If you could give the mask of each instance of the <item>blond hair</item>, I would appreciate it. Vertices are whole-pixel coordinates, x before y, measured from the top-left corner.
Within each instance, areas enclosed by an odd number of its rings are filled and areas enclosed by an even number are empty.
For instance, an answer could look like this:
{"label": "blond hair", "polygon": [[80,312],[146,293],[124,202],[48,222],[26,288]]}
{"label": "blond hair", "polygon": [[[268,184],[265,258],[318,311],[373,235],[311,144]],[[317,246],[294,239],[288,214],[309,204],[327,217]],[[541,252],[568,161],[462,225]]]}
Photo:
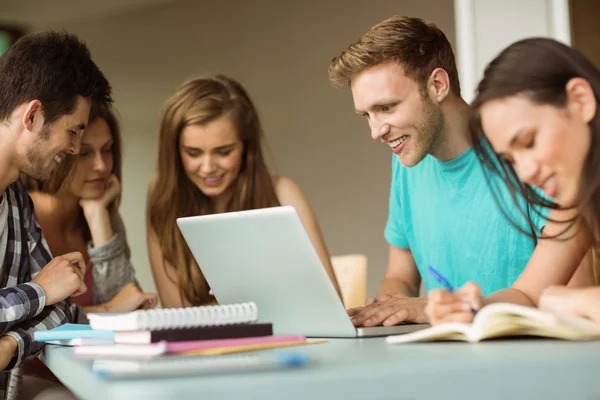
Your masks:
{"label": "blond hair", "polygon": [[263,133],[257,112],[248,94],[238,82],[222,75],[212,77],[200,77],[184,82],[165,104],[160,131],[157,181],[149,194],[148,209],[148,221],[156,233],[165,260],[175,268],[179,283],[180,297],[193,305],[202,305],[212,300],[207,282],[176,225],[176,218],[215,213],[212,203],[187,176],[184,170],[179,149],[181,133],[186,126],[206,124],[224,115],[231,117],[243,146],[242,164],[237,178],[232,187],[233,194],[226,210],[235,211],[279,206],[273,182],[262,153],[261,140]]}
{"label": "blond hair", "polygon": [[451,92],[460,96],[460,85],[453,50],[446,36],[436,25],[425,23],[422,19],[403,16],[394,16],[375,25],[356,42],[352,44],[338,56],[333,59],[329,66],[329,79],[332,84],[340,88],[344,88],[349,86],[354,75],[368,68],[389,60],[395,60],[402,66],[406,75],[417,82],[423,88],[433,70],[440,67],[445,70],[449,76]]}

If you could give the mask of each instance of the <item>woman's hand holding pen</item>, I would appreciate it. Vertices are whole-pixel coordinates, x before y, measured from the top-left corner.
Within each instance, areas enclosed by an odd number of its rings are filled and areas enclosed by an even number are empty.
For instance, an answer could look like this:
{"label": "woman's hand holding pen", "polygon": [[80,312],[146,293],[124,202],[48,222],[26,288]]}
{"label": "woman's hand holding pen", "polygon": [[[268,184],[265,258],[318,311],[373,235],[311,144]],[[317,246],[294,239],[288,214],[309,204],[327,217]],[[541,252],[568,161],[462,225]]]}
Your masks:
{"label": "woman's hand holding pen", "polygon": [[432,326],[433,325],[451,322],[472,322],[476,311],[480,309],[483,305],[483,301],[481,289],[478,285],[472,282],[469,282],[461,288],[455,291],[443,289],[435,289],[431,291],[428,297],[428,302],[425,308],[425,312]]}

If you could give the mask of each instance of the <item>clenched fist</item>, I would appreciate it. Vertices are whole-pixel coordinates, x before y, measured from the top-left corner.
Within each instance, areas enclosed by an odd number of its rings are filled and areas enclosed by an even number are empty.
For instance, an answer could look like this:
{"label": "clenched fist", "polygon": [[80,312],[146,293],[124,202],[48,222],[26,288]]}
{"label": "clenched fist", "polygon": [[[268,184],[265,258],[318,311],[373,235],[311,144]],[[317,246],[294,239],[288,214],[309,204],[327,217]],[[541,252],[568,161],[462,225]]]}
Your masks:
{"label": "clenched fist", "polygon": [[38,285],[44,290],[46,297],[46,305],[52,305],[61,301],[70,296],[78,296],[84,293],[87,289],[83,281],[86,268],[81,252],[73,252],[58,256],[53,258],[30,282]]}

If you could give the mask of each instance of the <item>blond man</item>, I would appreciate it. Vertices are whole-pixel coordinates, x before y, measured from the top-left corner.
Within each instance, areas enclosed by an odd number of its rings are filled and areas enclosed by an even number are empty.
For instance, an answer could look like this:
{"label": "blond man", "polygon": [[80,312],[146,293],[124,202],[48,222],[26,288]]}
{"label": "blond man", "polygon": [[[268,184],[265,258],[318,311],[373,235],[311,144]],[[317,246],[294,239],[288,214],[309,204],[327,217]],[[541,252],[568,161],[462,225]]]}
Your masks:
{"label": "blond man", "polygon": [[[428,320],[424,310],[427,300],[418,297],[421,282],[428,290],[445,287],[427,268],[432,265],[455,288],[469,281],[478,282],[485,295],[495,292],[510,299],[535,297],[547,283],[542,275],[549,259],[578,266],[587,250],[568,241],[558,245],[538,245],[533,258],[537,236],[546,222],[547,210],[531,210],[523,201],[517,208],[501,178],[488,173],[474,153],[468,128],[469,106],[461,97],[459,79],[452,48],[444,33],[437,27],[417,18],[394,16],[376,25],[331,61],[329,68],[330,81],[337,87],[351,89],[356,111],[367,120],[372,138],[388,145],[392,152],[392,175],[388,219],[384,234],[389,246],[389,257],[386,275],[379,286],[377,297],[367,299],[367,306],[348,310],[356,326],[393,325],[402,322],[424,322]],[[516,289],[508,289],[518,280],[521,286]],[[470,310],[468,303],[456,306]],[[518,227],[510,223],[506,215],[513,219]]]}

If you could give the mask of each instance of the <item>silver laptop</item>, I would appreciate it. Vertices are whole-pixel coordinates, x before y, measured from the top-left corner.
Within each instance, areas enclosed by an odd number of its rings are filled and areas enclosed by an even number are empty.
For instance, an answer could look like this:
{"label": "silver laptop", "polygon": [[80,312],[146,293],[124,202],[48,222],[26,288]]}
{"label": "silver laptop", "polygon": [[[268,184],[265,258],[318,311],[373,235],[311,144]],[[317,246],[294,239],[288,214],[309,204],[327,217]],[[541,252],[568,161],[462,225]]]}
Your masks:
{"label": "silver laptop", "polygon": [[177,219],[177,223],[192,253],[203,272],[219,303],[228,304],[253,301],[258,305],[259,321],[273,323],[274,334],[302,334],[309,337],[354,337],[383,336],[406,333],[425,328],[428,324],[404,324],[388,327],[355,328],[352,323],[324,268],[320,259],[295,209],[288,206],[183,218]]}

